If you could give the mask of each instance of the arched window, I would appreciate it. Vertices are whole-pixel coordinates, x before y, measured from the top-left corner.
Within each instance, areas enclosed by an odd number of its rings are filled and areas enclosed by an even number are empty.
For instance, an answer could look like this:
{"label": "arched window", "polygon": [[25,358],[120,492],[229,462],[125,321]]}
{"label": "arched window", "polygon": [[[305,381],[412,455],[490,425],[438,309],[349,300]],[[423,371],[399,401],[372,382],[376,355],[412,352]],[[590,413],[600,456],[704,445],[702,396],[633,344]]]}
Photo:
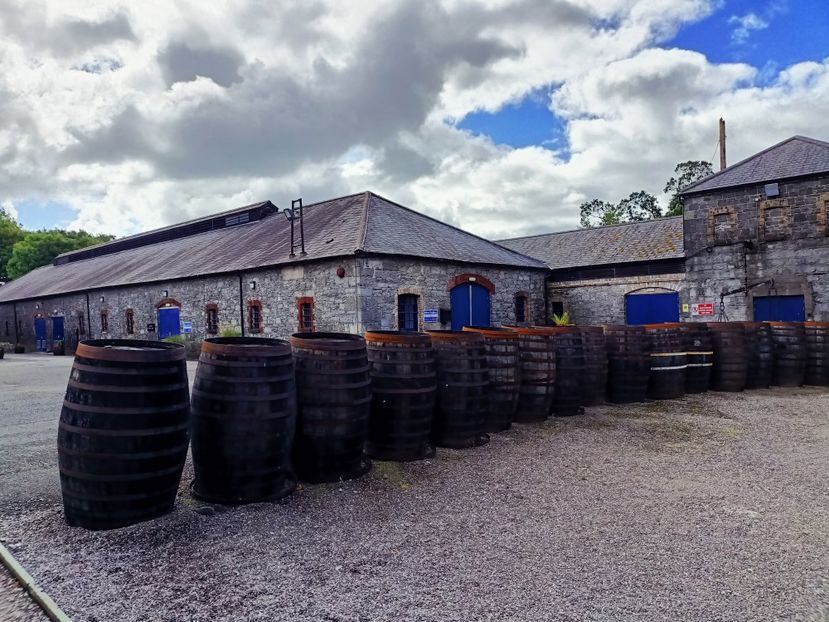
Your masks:
{"label": "arched window", "polygon": [[260,333],[262,330],[262,305],[260,301],[253,300],[248,302],[248,307],[249,333]]}
{"label": "arched window", "polygon": [[411,331],[416,332],[418,329],[418,296],[414,294],[400,294],[398,297],[398,330],[403,331]]}
{"label": "arched window", "polygon": [[134,313],[132,309],[128,309],[126,312],[126,332],[130,335],[134,334]]}
{"label": "arched window", "polygon": [[528,322],[528,297],[524,294],[516,294],[514,299],[515,309],[515,321],[518,323],[523,323]]}
{"label": "arched window", "polygon": [[301,297],[297,299],[298,327],[299,332],[315,332],[315,318],[314,297]]}
{"label": "arched window", "polygon": [[218,306],[215,304],[208,304],[206,307],[206,331],[208,334],[215,335],[219,333]]}
{"label": "arched window", "polygon": [[105,333],[108,332],[108,311],[101,311],[100,316],[101,332]]}

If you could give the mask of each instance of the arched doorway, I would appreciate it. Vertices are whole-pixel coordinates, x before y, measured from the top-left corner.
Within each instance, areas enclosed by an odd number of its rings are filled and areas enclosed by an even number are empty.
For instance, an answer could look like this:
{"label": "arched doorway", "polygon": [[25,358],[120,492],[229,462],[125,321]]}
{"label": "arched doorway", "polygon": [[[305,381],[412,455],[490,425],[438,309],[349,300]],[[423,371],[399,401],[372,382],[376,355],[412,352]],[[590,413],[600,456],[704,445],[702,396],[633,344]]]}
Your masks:
{"label": "arched doorway", "polygon": [[651,293],[646,290],[639,292],[630,292],[625,296],[626,320],[627,325],[639,325],[679,321],[679,300],[678,293],[670,291]]}
{"label": "arched doorway", "polygon": [[490,326],[490,293],[488,289],[476,282],[468,282],[456,286],[450,290],[451,324],[453,330],[460,330],[465,326]]}
{"label": "arched doorway", "polygon": [[173,299],[167,298],[157,304],[158,326],[158,337],[161,339],[181,334],[180,311],[181,304],[177,301]]}

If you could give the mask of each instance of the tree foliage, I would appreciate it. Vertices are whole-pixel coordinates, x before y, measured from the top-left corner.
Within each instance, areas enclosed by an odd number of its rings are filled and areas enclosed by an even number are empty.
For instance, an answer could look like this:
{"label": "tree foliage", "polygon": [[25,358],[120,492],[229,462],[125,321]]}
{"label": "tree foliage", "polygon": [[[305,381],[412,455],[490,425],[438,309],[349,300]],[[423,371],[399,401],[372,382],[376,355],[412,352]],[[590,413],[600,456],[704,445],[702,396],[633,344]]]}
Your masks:
{"label": "tree foliage", "polygon": [[580,206],[580,223],[583,228],[616,224],[622,221],[623,214],[618,205],[597,199],[592,200],[584,203]]}
{"label": "tree foliage", "polygon": [[683,207],[681,197],[678,193],[685,187],[714,173],[711,164],[705,161],[695,161],[691,160],[677,164],[674,170],[674,174],[665,185],[664,192],[671,193],[671,198],[668,206],[667,215],[679,215],[683,213]]}
{"label": "tree foliage", "polygon": [[6,270],[6,266],[12,254],[12,247],[24,237],[24,232],[18,223],[4,210],[0,207],[0,281],[4,281],[9,277]]}
{"label": "tree foliage", "polygon": [[76,250],[115,239],[110,235],[93,235],[83,231],[67,231],[55,229],[31,232],[24,232],[23,237],[12,246],[10,256],[5,265],[8,278],[16,278],[38,267],[51,263],[56,256],[62,253]]}

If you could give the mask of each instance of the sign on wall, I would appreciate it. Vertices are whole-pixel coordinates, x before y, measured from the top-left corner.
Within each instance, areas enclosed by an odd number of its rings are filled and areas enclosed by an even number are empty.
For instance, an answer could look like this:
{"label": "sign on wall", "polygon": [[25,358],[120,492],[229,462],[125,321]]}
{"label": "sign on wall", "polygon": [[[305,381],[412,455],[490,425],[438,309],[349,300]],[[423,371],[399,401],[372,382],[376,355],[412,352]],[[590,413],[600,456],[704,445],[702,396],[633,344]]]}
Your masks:
{"label": "sign on wall", "polygon": [[438,323],[438,309],[425,309],[423,315],[423,319],[424,323]]}
{"label": "sign on wall", "polygon": [[714,316],[714,303],[696,303],[691,305],[691,312],[693,316]]}
{"label": "sign on wall", "polygon": [[193,326],[192,322],[188,321],[186,321],[182,323],[182,332],[185,334],[189,334],[193,332]]}
{"label": "sign on wall", "polygon": [[147,332],[150,333],[155,332],[156,328],[156,325],[153,323],[148,323],[147,326]]}

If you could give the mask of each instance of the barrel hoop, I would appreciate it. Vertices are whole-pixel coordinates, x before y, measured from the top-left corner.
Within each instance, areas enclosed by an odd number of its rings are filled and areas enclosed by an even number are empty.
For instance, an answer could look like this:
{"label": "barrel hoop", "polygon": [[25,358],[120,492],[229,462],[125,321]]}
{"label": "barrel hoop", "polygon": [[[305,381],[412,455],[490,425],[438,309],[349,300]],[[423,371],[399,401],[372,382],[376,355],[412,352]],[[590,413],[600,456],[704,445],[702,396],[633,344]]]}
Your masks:
{"label": "barrel hoop", "polygon": [[685,369],[689,366],[687,364],[685,365],[676,366],[660,367],[652,367],[651,366],[650,371],[665,371]]}
{"label": "barrel hoop", "polygon": [[316,375],[348,375],[360,373],[368,373],[371,368],[370,364],[361,367],[338,369],[325,369],[307,368],[300,366],[297,367],[296,371],[297,377],[303,374]]}
{"label": "barrel hoop", "polygon": [[126,474],[122,473],[110,474],[94,474],[86,472],[70,470],[64,467],[59,467],[60,472],[66,476],[81,480],[104,482],[116,482],[137,481],[154,478],[177,473],[181,469],[181,465],[179,464],[164,469],[134,474]]}
{"label": "barrel hoop", "polygon": [[115,416],[132,415],[173,413],[182,410],[187,409],[188,403],[186,402],[168,406],[159,406],[136,408],[122,408],[107,406],[94,406],[75,403],[65,399],[62,405],[74,411],[101,414],[111,414]]}
{"label": "barrel hoop", "polygon": [[489,385],[489,380],[482,382],[439,382],[439,385],[445,387],[485,387]]}
{"label": "barrel hoop", "polygon": [[150,376],[158,376],[174,374],[182,372],[182,366],[173,361],[172,364],[163,366],[155,364],[151,367],[144,366],[135,368],[127,368],[107,366],[100,366],[88,365],[78,362],[77,357],[73,363],[72,368],[77,370],[109,375]]}
{"label": "barrel hoop", "polygon": [[146,436],[159,436],[187,430],[189,426],[187,422],[172,426],[158,427],[147,429],[107,429],[76,426],[60,421],[59,428],[69,432],[89,436],[139,437]]}
{"label": "barrel hoop", "polygon": [[283,400],[295,394],[294,390],[277,394],[251,396],[245,395],[222,393],[216,393],[204,391],[194,388],[192,392],[193,395],[218,401],[241,402],[257,402]]}
{"label": "barrel hoop", "polygon": [[[270,357],[266,359],[257,361],[242,361],[214,359],[205,357],[203,352],[199,359],[199,363],[203,363],[207,365],[222,367],[236,367],[277,368],[281,366],[288,366],[292,364],[291,356]],[[265,365],[262,363],[273,363],[280,362],[283,364],[271,365],[272,364]]]}
{"label": "barrel hoop", "polygon": [[[80,493],[69,490],[62,490],[63,496],[90,501],[100,501],[114,503],[114,502],[135,501],[170,495],[170,492],[178,489],[178,484],[174,487],[170,487],[160,490],[155,490],[151,492],[137,493],[126,495],[92,495]],[[132,517],[136,510],[130,510],[127,515]],[[169,501],[159,505],[158,507],[162,507],[168,505]],[[109,513],[103,520],[111,518],[113,514]],[[148,508],[141,508],[142,513]]]}
{"label": "barrel hoop", "polygon": [[373,379],[401,379],[405,380],[434,378],[436,376],[436,372],[434,371],[427,373],[413,374],[415,373],[403,373],[397,374],[381,373],[372,370],[371,377]]}
{"label": "barrel hoop", "polygon": [[416,395],[432,393],[436,392],[436,385],[434,385],[429,387],[412,389],[388,389],[377,387],[373,387],[373,393],[375,396],[386,395]]}
{"label": "barrel hoop", "polygon": [[202,375],[197,372],[195,381],[199,381],[220,382],[232,384],[252,384],[278,382],[293,380],[295,376],[293,369],[290,374],[285,375],[267,376],[258,376],[249,378],[218,375]]}
{"label": "barrel hoop", "polygon": [[181,383],[161,385],[143,386],[136,386],[132,387],[128,386],[82,383],[70,378],[68,382],[68,386],[78,389],[87,390],[95,392],[134,393],[159,392],[163,392],[179,390],[189,388],[187,383]]}
{"label": "barrel hoop", "polygon": [[664,353],[650,353],[651,358],[652,357],[666,357],[681,356],[689,354],[686,352],[666,352]]}
{"label": "barrel hoop", "polygon": [[91,452],[87,450],[78,450],[65,447],[59,447],[59,455],[65,455],[78,456],[86,458],[121,460],[141,460],[151,458],[158,458],[183,453],[183,445],[170,448],[144,452],[114,453],[109,453]]}
{"label": "barrel hoop", "polygon": [[[158,342],[151,342],[123,340],[113,340],[120,346],[124,348],[132,347],[136,349],[129,350],[116,347],[108,347],[108,345],[95,345],[94,341],[99,340],[92,340],[92,342],[82,341],[76,346],[76,355],[87,359],[114,362],[151,363],[162,363],[186,360],[186,352],[183,345],[175,344],[168,344],[152,346],[146,344],[144,349],[139,349],[141,344],[153,343],[158,344]],[[109,340],[100,340],[103,344]]]}
{"label": "barrel hoop", "polygon": [[686,365],[688,366],[686,367],[712,367],[714,363],[690,363]]}

